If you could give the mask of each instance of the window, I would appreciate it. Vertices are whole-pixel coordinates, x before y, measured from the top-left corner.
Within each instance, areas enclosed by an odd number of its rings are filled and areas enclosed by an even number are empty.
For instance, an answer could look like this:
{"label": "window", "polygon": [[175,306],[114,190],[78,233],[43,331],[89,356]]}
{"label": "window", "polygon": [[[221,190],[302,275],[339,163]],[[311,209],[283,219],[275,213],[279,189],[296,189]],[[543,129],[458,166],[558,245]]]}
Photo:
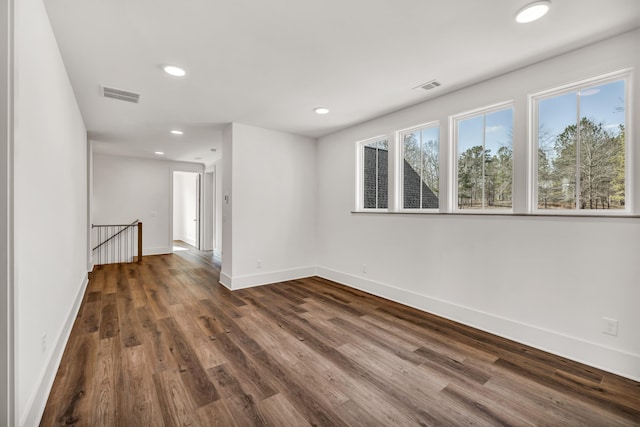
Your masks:
{"label": "window", "polygon": [[625,78],[617,76],[575,85],[559,90],[553,90],[533,97],[535,135],[533,139],[535,144],[536,161],[535,204],[538,210],[572,210],[579,211],[612,210],[624,210],[626,201],[625,166],[625,113],[626,109]]}
{"label": "window", "polygon": [[497,107],[459,116],[453,119],[453,128],[455,134],[457,191],[456,197],[458,209],[473,209],[478,210],[501,209],[512,209],[513,155],[513,107],[502,105]]}
{"label": "window", "polygon": [[[386,135],[357,142],[356,210],[407,213],[422,213],[483,214],[624,216],[635,213],[632,186],[633,144],[629,138],[632,69],[629,68],[524,96],[527,88],[515,93],[513,100],[449,116],[448,129],[442,129],[448,144],[440,146],[441,129],[436,115],[431,122],[400,130],[386,129]],[[527,120],[515,120],[518,128],[514,128],[515,106],[522,112],[528,110]],[[514,163],[514,149],[518,161]],[[520,136],[514,143],[514,134]],[[450,113],[440,110],[439,115]]]}
{"label": "window", "polygon": [[361,142],[359,145],[360,153],[359,153],[361,172],[360,178],[361,206],[362,209],[388,209],[388,161],[389,145],[387,137],[380,137]]}
{"label": "window", "polygon": [[402,175],[403,200],[402,205],[404,209],[439,209],[439,125],[434,125],[420,127],[400,132],[400,138],[403,156]]}

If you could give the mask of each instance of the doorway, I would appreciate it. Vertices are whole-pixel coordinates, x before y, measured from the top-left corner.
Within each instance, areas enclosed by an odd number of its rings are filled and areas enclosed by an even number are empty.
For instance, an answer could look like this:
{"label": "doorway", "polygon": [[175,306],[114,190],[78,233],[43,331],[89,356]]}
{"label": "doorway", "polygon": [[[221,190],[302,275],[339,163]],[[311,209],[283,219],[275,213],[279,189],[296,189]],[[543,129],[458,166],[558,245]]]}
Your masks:
{"label": "doorway", "polygon": [[194,172],[173,171],[173,213],[172,217],[173,237],[173,241],[181,241],[200,250],[200,195],[201,177],[200,173]]}

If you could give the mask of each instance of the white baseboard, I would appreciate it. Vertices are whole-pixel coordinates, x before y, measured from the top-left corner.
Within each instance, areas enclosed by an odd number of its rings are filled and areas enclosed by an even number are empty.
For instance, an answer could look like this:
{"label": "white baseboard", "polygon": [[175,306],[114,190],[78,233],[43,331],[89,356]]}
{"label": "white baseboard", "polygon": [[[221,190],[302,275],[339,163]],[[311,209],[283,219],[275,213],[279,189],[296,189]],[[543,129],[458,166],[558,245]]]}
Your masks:
{"label": "white baseboard", "polygon": [[76,318],[88,284],[88,275],[85,273],[79,290],[69,313],[61,331],[55,342],[55,346],[50,354],[48,362],[40,375],[37,388],[26,406],[25,416],[20,422],[20,426],[35,426],[39,425],[54,381],[61,362],[62,357]]}
{"label": "white baseboard", "polygon": [[471,308],[397,288],[360,277],[317,266],[317,275],[324,278],[433,314],[440,316],[471,327],[484,331],[569,359],[638,381],[640,381],[640,355],[630,353],[546,329],[505,318]]}
{"label": "white baseboard", "polygon": [[173,238],[173,241],[181,241],[189,245],[196,247],[197,246],[196,242],[197,243],[195,239],[191,239],[183,236],[176,236],[174,234]]}
{"label": "white baseboard", "polygon": [[221,272],[220,275],[219,283],[231,290],[232,289],[231,286],[232,281],[231,276],[230,276],[223,272]]}
{"label": "white baseboard", "polygon": [[247,288],[297,279],[308,277],[316,275],[317,270],[315,266],[268,272],[259,274],[240,276],[235,276],[231,277],[223,273],[220,276],[220,283],[231,290],[235,290]]}
{"label": "white baseboard", "polygon": [[160,247],[158,248],[143,248],[143,256],[153,255],[168,254],[173,253],[173,247]]}

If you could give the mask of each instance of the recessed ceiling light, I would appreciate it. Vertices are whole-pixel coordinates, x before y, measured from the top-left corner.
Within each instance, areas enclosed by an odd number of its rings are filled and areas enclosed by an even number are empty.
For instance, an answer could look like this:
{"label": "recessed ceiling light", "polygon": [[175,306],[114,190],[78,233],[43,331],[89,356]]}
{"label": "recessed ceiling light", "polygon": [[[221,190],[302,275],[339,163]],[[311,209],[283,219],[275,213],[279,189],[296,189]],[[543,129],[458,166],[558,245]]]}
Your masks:
{"label": "recessed ceiling light", "polygon": [[539,19],[545,15],[548,11],[550,7],[550,1],[546,0],[541,1],[537,1],[526,6],[517,13],[516,18],[517,23],[528,23]]}
{"label": "recessed ceiling light", "polygon": [[171,130],[170,132],[175,135],[183,135],[184,132],[180,130],[174,129],[175,130]]}
{"label": "recessed ceiling light", "polygon": [[158,155],[164,155],[165,153],[161,151],[155,151],[155,154]]}
{"label": "recessed ceiling light", "polygon": [[327,114],[329,113],[329,109],[324,107],[319,107],[314,109],[314,111],[318,114],[322,115]]}
{"label": "recessed ceiling light", "polygon": [[182,77],[186,75],[186,71],[182,68],[175,66],[169,65],[163,66],[163,70],[168,74],[172,76],[178,77]]}

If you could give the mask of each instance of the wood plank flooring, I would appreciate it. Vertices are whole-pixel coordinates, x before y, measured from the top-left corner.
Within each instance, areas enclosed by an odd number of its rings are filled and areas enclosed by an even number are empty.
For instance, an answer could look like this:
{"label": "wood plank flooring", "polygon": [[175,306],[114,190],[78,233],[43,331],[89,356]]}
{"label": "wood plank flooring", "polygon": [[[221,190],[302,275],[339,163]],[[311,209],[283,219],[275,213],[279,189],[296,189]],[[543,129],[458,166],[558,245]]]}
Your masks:
{"label": "wood plank flooring", "polygon": [[143,263],[100,266],[93,272],[42,418],[41,426],[455,426],[469,425],[480,426],[623,426],[640,425],[640,383],[623,378],[321,279],[310,278],[232,292],[218,284],[219,268],[209,254],[191,249],[168,255],[145,257]]}

